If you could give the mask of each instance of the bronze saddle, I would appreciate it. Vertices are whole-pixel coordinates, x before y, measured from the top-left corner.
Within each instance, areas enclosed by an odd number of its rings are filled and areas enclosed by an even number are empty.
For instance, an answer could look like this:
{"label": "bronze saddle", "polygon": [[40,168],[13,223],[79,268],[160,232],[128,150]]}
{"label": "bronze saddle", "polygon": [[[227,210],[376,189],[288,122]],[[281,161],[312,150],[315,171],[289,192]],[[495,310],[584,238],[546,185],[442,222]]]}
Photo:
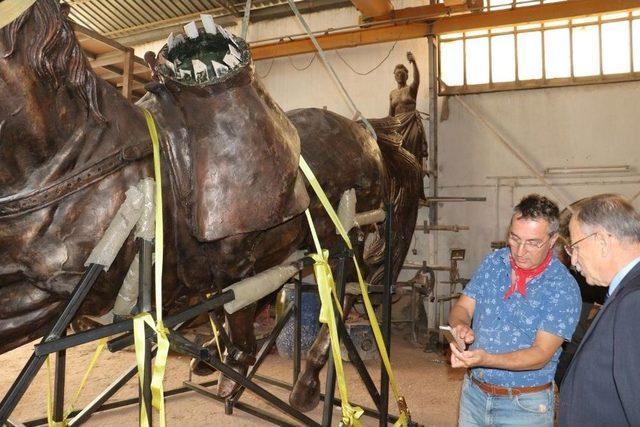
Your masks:
{"label": "bronze saddle", "polygon": [[188,226],[193,236],[201,242],[212,241],[239,234],[271,228],[302,212],[308,207],[309,199],[298,166],[300,151],[300,141],[296,130],[279,107],[266,92],[254,75],[253,66],[247,53],[246,59],[239,67],[210,85],[188,86],[166,77],[163,83],[150,83],[147,88],[151,93],[140,100],[139,104],[151,112],[160,130],[163,164],[168,167],[174,195],[186,212]]}

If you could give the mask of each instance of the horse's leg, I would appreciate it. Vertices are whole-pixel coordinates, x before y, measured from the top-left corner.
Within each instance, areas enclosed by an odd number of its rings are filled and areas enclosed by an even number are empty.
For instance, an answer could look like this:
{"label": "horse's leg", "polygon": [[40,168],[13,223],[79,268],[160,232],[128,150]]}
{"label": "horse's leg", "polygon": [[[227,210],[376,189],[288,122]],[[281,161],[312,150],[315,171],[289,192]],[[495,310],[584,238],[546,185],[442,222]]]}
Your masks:
{"label": "horse's leg", "polygon": [[[306,361],[305,368],[294,385],[293,389],[289,397],[289,401],[293,407],[301,411],[306,412],[312,410],[318,405],[320,398],[320,379],[319,374],[328,359],[330,347],[330,342],[329,331],[327,325],[323,325],[308,353]],[[348,315],[356,299],[354,296],[348,295],[345,302],[344,311],[345,320]]]}
{"label": "horse's leg", "polygon": [[[212,374],[215,370],[208,364],[198,359],[191,359],[190,368],[194,375],[205,376]],[[211,340],[205,342],[202,346],[217,354],[218,352],[218,343],[220,346],[220,350],[224,355],[225,349],[225,344],[221,337],[218,337],[218,342],[216,342],[216,338],[214,335]],[[208,315],[215,319],[215,324],[223,328],[224,320],[224,314],[223,309],[216,309],[208,313]],[[220,360],[222,360],[222,355],[219,355]]]}
{"label": "horse's leg", "polygon": [[[243,355],[251,356],[255,354],[256,348],[256,341],[253,326],[254,319],[257,305],[254,303],[235,313],[230,315],[226,315],[230,341]],[[219,396],[224,397],[230,396],[236,387],[236,383],[231,380],[220,373],[218,385],[218,392]],[[248,364],[231,355],[233,349],[227,349],[227,354],[225,358],[225,363],[244,375],[248,369]]]}

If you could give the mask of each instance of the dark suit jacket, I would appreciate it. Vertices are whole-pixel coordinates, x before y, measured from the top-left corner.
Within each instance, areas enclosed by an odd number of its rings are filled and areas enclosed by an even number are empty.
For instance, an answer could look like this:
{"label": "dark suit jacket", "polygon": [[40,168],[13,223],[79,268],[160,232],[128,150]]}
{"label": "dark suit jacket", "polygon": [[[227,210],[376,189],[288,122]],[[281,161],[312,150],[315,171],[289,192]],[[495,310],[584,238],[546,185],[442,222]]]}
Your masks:
{"label": "dark suit jacket", "polygon": [[560,427],[609,426],[615,427],[628,426],[640,426],[640,264],[637,264],[623,279],[612,295],[608,298],[586,333],[565,375],[560,392],[560,408],[558,421]]}

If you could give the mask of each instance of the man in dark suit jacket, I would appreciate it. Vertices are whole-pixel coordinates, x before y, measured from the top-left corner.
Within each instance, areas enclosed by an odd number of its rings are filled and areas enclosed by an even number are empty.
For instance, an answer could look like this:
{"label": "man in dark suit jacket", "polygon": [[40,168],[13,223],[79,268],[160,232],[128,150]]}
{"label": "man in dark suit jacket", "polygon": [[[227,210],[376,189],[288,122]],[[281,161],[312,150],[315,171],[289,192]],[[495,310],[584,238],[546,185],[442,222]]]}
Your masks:
{"label": "man in dark suit jacket", "polygon": [[558,423],[560,427],[587,426],[640,426],[640,216],[626,200],[619,195],[605,194],[584,199],[576,206],[569,226],[572,244],[566,247],[573,264],[582,274],[590,285],[609,287],[607,300],[587,331],[567,371],[560,390],[560,407]]}

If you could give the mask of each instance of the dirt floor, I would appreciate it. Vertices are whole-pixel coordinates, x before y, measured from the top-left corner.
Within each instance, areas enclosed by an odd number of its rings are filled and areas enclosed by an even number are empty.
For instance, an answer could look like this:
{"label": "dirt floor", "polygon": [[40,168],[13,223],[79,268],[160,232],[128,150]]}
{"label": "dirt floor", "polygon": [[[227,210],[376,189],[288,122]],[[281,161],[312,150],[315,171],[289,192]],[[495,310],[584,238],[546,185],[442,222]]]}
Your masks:
{"label": "dirt floor", "polygon": [[[450,368],[444,356],[434,353],[428,353],[411,344],[397,333],[392,342],[392,362],[400,390],[405,396],[414,420],[426,426],[456,426],[459,394],[463,371]],[[252,426],[269,424],[251,415],[236,410],[233,416],[225,415],[222,404],[208,399],[193,391],[166,398],[167,425],[184,427],[209,425],[224,426]],[[113,354],[105,350],[97,363],[86,388],[74,406],[79,409],[89,402],[118,376],[135,363],[134,352],[127,350]],[[12,421],[26,421],[46,416],[47,369],[45,365],[32,384],[11,417]],[[66,408],[68,407],[95,349],[95,343],[70,350],[67,356],[68,364]],[[0,356],[1,375],[0,382],[0,395],[4,396],[32,352],[33,344],[29,344]],[[85,425],[90,426],[118,427],[137,426],[137,405],[94,414]],[[189,358],[177,355],[170,355],[165,382],[165,391],[179,387],[189,378]],[[273,353],[259,370],[259,374],[291,382],[292,361]],[[353,367],[345,363],[349,389],[350,401],[369,407],[373,406]],[[137,394],[137,381],[134,377],[113,399],[134,398]],[[269,410],[278,415],[283,416],[250,392],[246,392],[241,401]],[[379,361],[367,362],[374,379],[380,376]],[[273,386],[264,386],[286,401],[288,392]],[[362,416],[364,426],[378,426],[377,420]],[[321,420],[321,405],[309,414],[313,419]],[[194,381],[201,382],[217,378],[216,374],[209,377],[194,377]],[[390,411],[397,414],[395,404],[391,398]],[[334,412],[334,426],[340,416],[337,408]],[[157,415],[153,424],[158,425]]]}

